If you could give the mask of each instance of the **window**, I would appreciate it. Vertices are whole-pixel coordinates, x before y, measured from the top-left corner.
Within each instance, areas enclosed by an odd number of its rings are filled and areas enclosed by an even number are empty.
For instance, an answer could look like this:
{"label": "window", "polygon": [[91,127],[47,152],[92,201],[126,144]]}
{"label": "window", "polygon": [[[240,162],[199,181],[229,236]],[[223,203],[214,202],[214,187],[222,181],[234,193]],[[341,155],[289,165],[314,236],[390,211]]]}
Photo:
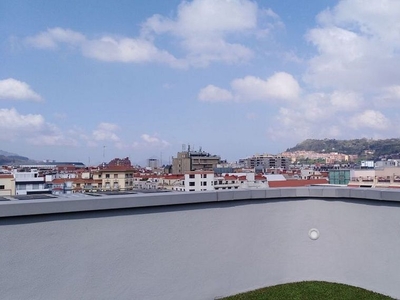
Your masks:
{"label": "window", "polygon": [[195,182],[189,182],[189,186],[195,186]]}
{"label": "window", "polygon": [[110,178],[110,174],[106,174],[106,176],[105,174],[106,178]]}
{"label": "window", "polygon": [[98,178],[102,178],[102,174],[100,174],[99,173]]}
{"label": "window", "polygon": [[205,181],[200,184],[203,186],[207,186],[207,181],[206,183]]}
{"label": "window", "polygon": [[207,178],[207,174],[202,174],[202,178]]}
{"label": "window", "polygon": [[114,174],[114,178],[118,178],[118,174]]}
{"label": "window", "polygon": [[195,175],[194,174],[190,174],[189,177],[189,178],[193,178],[191,179],[195,178]]}
{"label": "window", "polygon": [[4,185],[0,185],[0,190],[4,190],[5,188],[5,186]]}

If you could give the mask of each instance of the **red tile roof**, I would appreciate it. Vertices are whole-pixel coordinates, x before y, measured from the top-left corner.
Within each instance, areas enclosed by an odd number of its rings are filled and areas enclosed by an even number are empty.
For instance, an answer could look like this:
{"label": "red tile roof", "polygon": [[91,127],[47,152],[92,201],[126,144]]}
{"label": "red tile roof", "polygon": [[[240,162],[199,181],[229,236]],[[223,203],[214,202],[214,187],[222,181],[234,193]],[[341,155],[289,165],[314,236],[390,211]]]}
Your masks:
{"label": "red tile roof", "polygon": [[172,179],[170,180],[175,179],[184,179],[184,175],[180,175],[168,174],[170,175],[165,175],[163,178],[167,180],[168,179]]}
{"label": "red tile roof", "polygon": [[123,166],[108,166],[110,167],[106,167],[99,170],[99,172],[135,172],[136,170],[131,167]]}
{"label": "red tile roof", "polygon": [[325,179],[318,179],[304,180],[300,179],[302,180],[295,180],[275,181],[269,181],[268,183],[270,188],[290,187],[295,187],[308,186],[316,184],[326,184],[329,182]]}
{"label": "red tile roof", "polygon": [[0,178],[6,178],[4,179],[9,178],[14,178],[14,176],[10,174],[0,174]]}

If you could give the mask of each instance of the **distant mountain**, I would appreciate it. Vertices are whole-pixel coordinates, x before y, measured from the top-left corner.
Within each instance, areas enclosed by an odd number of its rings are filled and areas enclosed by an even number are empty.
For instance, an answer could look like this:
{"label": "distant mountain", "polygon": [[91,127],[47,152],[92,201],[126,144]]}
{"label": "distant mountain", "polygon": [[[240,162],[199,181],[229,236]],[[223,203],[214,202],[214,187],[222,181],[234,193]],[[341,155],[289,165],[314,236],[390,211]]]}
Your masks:
{"label": "distant mountain", "polygon": [[347,154],[358,155],[361,157],[376,159],[383,157],[389,157],[398,158],[400,155],[400,139],[396,138],[376,140],[363,138],[363,139],[340,140],[332,139],[308,139],[296,145],[295,147],[287,149],[288,152],[301,151],[313,151],[321,153],[326,152],[337,152]]}
{"label": "distant mountain", "polygon": [[21,156],[17,154],[8,152],[6,151],[0,150],[0,165],[12,165],[25,164],[33,162],[35,162],[35,161],[30,159],[27,157]]}
{"label": "distant mountain", "polygon": [[8,152],[6,151],[0,150],[0,156],[19,156],[17,154]]}

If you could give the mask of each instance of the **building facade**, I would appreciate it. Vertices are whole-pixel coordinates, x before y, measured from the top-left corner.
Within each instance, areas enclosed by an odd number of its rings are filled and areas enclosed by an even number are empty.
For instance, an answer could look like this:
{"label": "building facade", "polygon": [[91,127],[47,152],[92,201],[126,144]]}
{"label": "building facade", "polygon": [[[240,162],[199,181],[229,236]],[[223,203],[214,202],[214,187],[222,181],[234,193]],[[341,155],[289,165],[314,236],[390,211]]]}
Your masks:
{"label": "building facade", "polygon": [[104,191],[119,191],[132,190],[134,186],[133,178],[134,173],[134,169],[130,167],[120,166],[111,166],[113,167],[108,167],[99,170],[93,174],[93,179],[102,181],[101,185],[97,184],[97,188]]}
{"label": "building facade", "polygon": [[240,162],[244,164],[245,168],[253,168],[262,167],[264,170],[269,169],[282,169],[286,170],[289,169],[290,162],[290,158],[287,157],[264,154],[258,155],[258,154],[250,157],[244,158],[246,159],[241,159]]}
{"label": "building facade", "polygon": [[45,177],[40,175],[36,169],[32,169],[29,171],[20,171],[14,170],[13,175],[15,179],[16,195],[42,194],[51,193],[51,188],[46,184]]}
{"label": "building facade", "polygon": [[183,174],[192,171],[200,170],[207,171],[213,171],[217,166],[220,162],[220,156],[214,155],[210,155],[212,154],[202,151],[190,151],[190,149],[187,151],[178,152],[176,158],[173,158],[172,167],[172,174]]}
{"label": "building facade", "polygon": [[191,172],[185,173],[184,179],[184,183],[185,191],[207,191],[214,190],[214,173],[209,171],[195,171]]}
{"label": "building facade", "polygon": [[0,174],[0,196],[11,196],[16,194],[15,184],[15,180],[13,175],[9,174]]}

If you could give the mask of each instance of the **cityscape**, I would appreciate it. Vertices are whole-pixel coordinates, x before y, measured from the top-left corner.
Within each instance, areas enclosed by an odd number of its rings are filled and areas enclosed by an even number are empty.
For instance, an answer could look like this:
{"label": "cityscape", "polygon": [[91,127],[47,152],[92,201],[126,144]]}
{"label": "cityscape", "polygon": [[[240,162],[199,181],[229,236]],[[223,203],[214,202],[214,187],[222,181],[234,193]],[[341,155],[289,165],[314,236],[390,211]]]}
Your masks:
{"label": "cityscape", "polygon": [[63,299],[226,300],[247,299],[257,294],[256,299],[400,299],[400,233],[400,0],[327,0],[323,1],[271,0],[185,0],[158,1],[63,0],[2,0],[0,4],[0,257],[1,299]]}
{"label": "cityscape", "polygon": [[200,148],[195,150],[189,145],[183,145],[182,150],[172,157],[171,164],[162,164],[161,160],[156,158],[148,158],[146,166],[133,165],[129,158],[115,158],[108,162],[104,162],[96,166],[87,166],[81,162],[60,162],[54,161],[32,162],[16,165],[3,165],[0,171],[0,196],[3,200],[26,199],[31,195],[35,198],[45,197],[46,194],[55,196],[70,196],[74,194],[113,193],[186,192],[198,192],[202,191],[256,189],[328,185],[351,187],[386,188],[400,188],[400,159],[360,160],[358,155],[334,152],[296,151],[286,151],[278,155],[264,154],[256,154],[230,163],[217,154],[208,153]]}

